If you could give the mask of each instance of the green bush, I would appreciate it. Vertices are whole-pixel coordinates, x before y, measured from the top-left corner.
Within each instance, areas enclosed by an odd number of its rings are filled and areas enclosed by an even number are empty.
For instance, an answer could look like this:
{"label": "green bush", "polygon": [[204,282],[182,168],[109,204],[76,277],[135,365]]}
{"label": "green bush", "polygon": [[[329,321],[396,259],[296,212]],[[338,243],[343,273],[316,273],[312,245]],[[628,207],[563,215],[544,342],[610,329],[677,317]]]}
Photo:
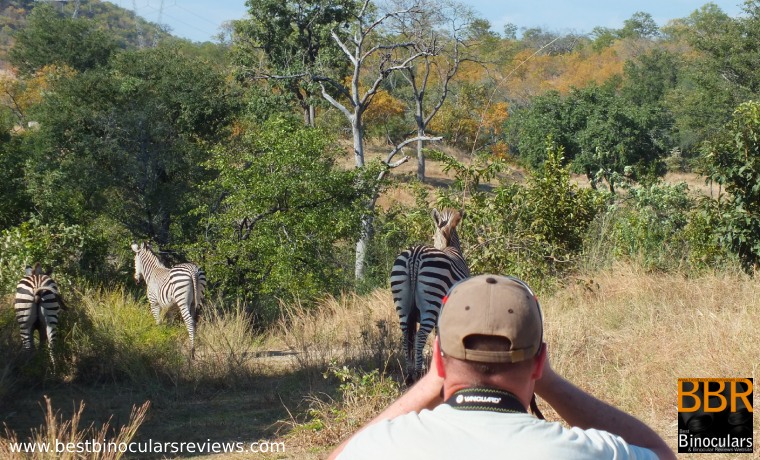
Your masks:
{"label": "green bush", "polygon": [[41,263],[43,271],[54,270],[54,276],[62,291],[70,289],[75,278],[80,277],[92,279],[104,265],[107,243],[103,237],[99,236],[90,229],[77,225],[52,224],[42,223],[34,217],[16,227],[6,229],[0,233],[0,293],[5,294],[15,291],[16,284],[24,275],[25,267],[33,265],[37,262]]}
{"label": "green bush", "polygon": [[731,121],[710,141],[705,143],[702,148],[703,158],[701,169],[709,178],[725,188],[726,194],[718,204],[719,218],[715,222],[721,243],[739,257],[744,268],[749,272],[755,272],[760,266],[760,188],[757,184],[760,180],[760,102],[749,101],[742,104],[735,110]]}
{"label": "green bush", "polygon": [[606,195],[590,189],[583,189],[571,183],[569,169],[562,166],[562,149],[552,148],[547,149],[547,159],[541,169],[531,175],[524,186],[512,183],[499,185],[491,192],[476,192],[467,206],[467,224],[462,226],[461,236],[467,259],[473,274],[486,272],[505,273],[521,277],[536,287],[576,267],[583,245],[583,238],[594,219],[603,208]]}
{"label": "green bush", "polygon": [[602,269],[616,259],[632,260],[649,270],[700,270],[715,267],[730,260],[730,256],[720,244],[716,223],[719,218],[717,203],[713,200],[690,192],[686,183],[672,185],[658,182],[650,185],[629,187],[625,196],[619,196],[596,221],[587,235],[585,246],[586,268],[593,270]]}
{"label": "green bush", "polygon": [[[218,295],[231,303],[238,301],[258,312],[279,308],[279,299],[308,301],[326,293],[336,293],[352,284],[353,268],[338,257],[342,249],[353,244],[358,236],[360,220],[372,181],[355,170],[346,170],[336,165],[336,157],[341,154],[330,137],[318,129],[308,128],[289,119],[272,119],[259,126],[253,127],[233,145],[218,148],[207,165],[218,177],[206,185],[209,194],[221,198],[198,212],[206,217],[206,239],[195,248],[196,260],[203,266]],[[270,312],[269,319],[277,316]]]}

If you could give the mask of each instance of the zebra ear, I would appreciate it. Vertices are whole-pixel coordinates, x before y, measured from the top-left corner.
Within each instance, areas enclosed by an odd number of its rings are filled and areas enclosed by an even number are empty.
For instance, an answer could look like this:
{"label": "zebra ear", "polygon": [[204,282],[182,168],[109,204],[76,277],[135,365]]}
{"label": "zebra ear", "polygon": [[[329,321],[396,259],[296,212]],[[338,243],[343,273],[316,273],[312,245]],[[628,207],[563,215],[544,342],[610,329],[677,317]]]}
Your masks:
{"label": "zebra ear", "polygon": [[33,272],[35,275],[39,275],[43,273],[42,272],[41,264],[38,262],[34,264]]}
{"label": "zebra ear", "polygon": [[437,209],[433,209],[431,213],[432,216],[436,224],[436,226],[439,226],[440,224],[441,217],[439,212]]}
{"label": "zebra ear", "polygon": [[26,266],[25,271],[25,276],[28,276],[32,274],[32,267],[30,266]]}
{"label": "zebra ear", "polygon": [[131,250],[132,248],[133,252],[139,252],[140,246],[139,248],[138,244],[133,242],[131,245]]}

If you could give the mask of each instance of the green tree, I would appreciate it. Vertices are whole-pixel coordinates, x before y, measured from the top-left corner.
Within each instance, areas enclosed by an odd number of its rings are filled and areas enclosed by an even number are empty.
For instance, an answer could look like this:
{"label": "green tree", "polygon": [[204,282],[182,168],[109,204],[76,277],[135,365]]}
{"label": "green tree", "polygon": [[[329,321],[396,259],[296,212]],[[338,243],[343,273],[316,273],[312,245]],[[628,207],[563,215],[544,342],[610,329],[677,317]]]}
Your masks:
{"label": "green tree", "polygon": [[174,47],[160,47],[122,53],[115,58],[110,67],[87,71],[59,81],[46,94],[35,114],[41,128],[29,137],[27,178],[35,206],[46,219],[80,222],[103,214],[127,228],[134,236],[152,238],[162,245],[169,243],[171,233],[181,234],[192,221],[187,212],[196,205],[196,193],[193,187],[203,179],[204,170],[200,165],[206,158],[207,144],[219,140],[232,110],[223,75],[214,71],[214,67],[176,52]]}
{"label": "green tree", "polygon": [[21,142],[18,136],[11,136],[11,129],[14,123],[11,111],[0,108],[0,171],[3,171],[3,179],[0,183],[0,230],[19,224],[25,218],[27,213],[32,207],[26,191],[24,176],[24,153],[20,146]]}
{"label": "green tree", "polygon": [[760,89],[760,75],[757,71],[757,57],[756,46],[760,31],[760,1],[749,0],[744,3],[745,14],[732,19],[713,3],[709,3],[682,20],[676,21],[665,29],[672,40],[685,43],[695,51],[685,55],[679,86],[668,96],[668,106],[674,115],[683,150],[695,149],[702,141],[711,137],[729,120],[733,109],[743,102],[758,96]]}
{"label": "green tree", "polygon": [[358,234],[365,196],[358,195],[354,186],[359,171],[336,167],[335,160],[340,154],[333,141],[317,129],[300,126],[292,121],[274,118],[251,130],[229,146],[216,148],[208,166],[219,178],[206,183],[206,189],[219,198],[203,209],[207,224],[207,236],[203,251],[207,258],[204,264],[212,281],[227,296],[239,299],[248,304],[276,305],[277,299],[300,299],[306,301],[328,292],[336,293],[352,280],[352,265],[345,260],[350,258],[350,243]]}
{"label": "green tree", "polygon": [[578,154],[579,148],[574,133],[581,128],[571,124],[572,120],[568,112],[568,107],[560,93],[556,91],[550,91],[533,98],[529,106],[518,108],[511,115],[507,121],[507,136],[511,151],[533,168],[539,168],[546,159],[546,142],[548,137],[558,145],[562,147],[568,159],[572,159]]}
{"label": "green tree", "polygon": [[614,87],[609,83],[603,86],[592,85],[584,89],[572,91],[566,102],[571,108],[571,116],[577,120],[572,124],[581,128],[575,133],[580,151],[573,160],[573,167],[578,171],[585,173],[593,185],[602,180],[607,182],[610,191],[614,192],[615,185],[621,175],[636,180],[649,176],[659,176],[665,173],[662,158],[667,151],[667,140],[663,131],[666,125],[666,119],[657,106],[634,104],[630,101],[618,96]]}
{"label": "green tree", "polygon": [[620,38],[639,38],[650,39],[655,38],[660,35],[660,30],[650,13],[636,12],[630,18],[625,20],[623,28],[620,30],[618,34]]}
{"label": "green tree", "polygon": [[[345,26],[355,9],[355,0],[246,0],[249,18],[233,22],[237,39],[233,43],[237,62],[256,73],[272,76],[271,80],[291,94],[298,102],[307,125],[313,126],[315,117],[313,93],[318,89],[305,77],[318,63],[325,68],[332,68],[337,79],[345,75],[346,62],[331,35],[333,31],[344,36]],[[266,65],[261,69],[260,51],[266,56]]]}
{"label": "green tree", "polygon": [[716,137],[703,145],[704,162],[703,170],[707,177],[721,185],[726,193],[721,199],[719,211],[720,217],[717,230],[723,245],[737,254],[743,265],[749,272],[755,272],[760,264],[760,189],[758,185],[760,181],[760,102],[750,101],[740,105],[734,112],[732,119]]}
{"label": "green tree", "polygon": [[637,179],[664,174],[662,156],[668,151],[669,139],[666,133],[668,125],[668,114],[655,104],[637,104],[620,95],[617,89],[618,79],[613,79],[601,86],[593,84],[581,89],[574,89],[564,98],[557,93],[549,93],[535,98],[531,106],[518,110],[509,121],[509,140],[516,153],[534,167],[545,160],[545,144],[548,137],[566,152],[567,159],[576,171],[586,174],[594,187],[600,181],[606,181],[611,191],[621,176]]}
{"label": "green tree", "polygon": [[46,65],[52,64],[65,65],[79,71],[83,71],[105,65],[117,48],[117,43],[112,35],[102,30],[94,21],[84,18],[73,18],[59,14],[51,5],[44,4],[34,7],[27,20],[27,25],[16,33],[13,47],[9,53],[9,59],[22,75],[30,75]]}

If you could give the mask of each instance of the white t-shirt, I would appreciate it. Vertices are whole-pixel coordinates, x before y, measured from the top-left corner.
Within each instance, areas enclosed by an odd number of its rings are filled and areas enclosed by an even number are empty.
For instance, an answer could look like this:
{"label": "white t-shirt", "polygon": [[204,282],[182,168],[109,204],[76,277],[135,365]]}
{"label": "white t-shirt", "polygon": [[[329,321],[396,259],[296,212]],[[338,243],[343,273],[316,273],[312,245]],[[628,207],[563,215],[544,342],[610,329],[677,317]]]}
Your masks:
{"label": "white t-shirt", "polygon": [[607,432],[593,429],[566,428],[560,422],[548,422],[523,413],[507,414],[488,411],[471,411],[457,410],[443,403],[433,410],[424,410],[420,413],[411,413],[370,426],[361,432],[344,448],[337,460],[396,460],[409,459],[420,460],[427,459],[436,460],[455,459],[459,460],[504,459],[559,459],[566,460],[595,459],[635,460],[646,459],[657,459],[657,455],[648,449],[630,445],[620,437]]}

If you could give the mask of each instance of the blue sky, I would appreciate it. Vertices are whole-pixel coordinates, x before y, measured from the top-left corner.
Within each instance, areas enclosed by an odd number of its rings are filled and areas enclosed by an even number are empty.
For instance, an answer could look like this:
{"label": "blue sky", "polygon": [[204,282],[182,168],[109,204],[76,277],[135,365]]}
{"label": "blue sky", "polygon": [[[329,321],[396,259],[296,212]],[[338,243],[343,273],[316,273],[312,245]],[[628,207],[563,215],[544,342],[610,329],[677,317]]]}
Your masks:
{"label": "blue sky", "polygon": [[[684,17],[708,2],[697,0],[460,0],[460,2],[471,6],[479,16],[491,21],[493,31],[501,32],[505,24],[512,23],[521,28],[541,27],[549,31],[587,33],[597,26],[620,28],[624,21],[639,11],[648,12],[661,27],[672,19]],[[209,41],[218,33],[220,25],[229,20],[243,18],[246,14],[245,0],[109,0],[113,3],[130,10],[136,5],[137,14],[152,22],[159,22],[170,27],[173,34],[195,41]],[[742,0],[713,0],[729,16],[738,16],[741,12]]]}

